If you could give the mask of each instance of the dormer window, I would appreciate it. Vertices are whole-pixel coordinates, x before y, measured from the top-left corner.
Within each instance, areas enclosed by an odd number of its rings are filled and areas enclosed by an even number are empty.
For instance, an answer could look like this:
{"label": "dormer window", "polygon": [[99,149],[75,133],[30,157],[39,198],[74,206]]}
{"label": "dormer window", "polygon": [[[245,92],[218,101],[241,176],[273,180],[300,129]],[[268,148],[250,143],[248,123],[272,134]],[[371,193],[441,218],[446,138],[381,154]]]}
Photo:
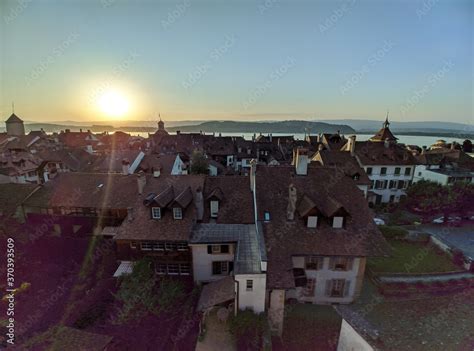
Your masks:
{"label": "dormer window", "polygon": [[352,180],[359,180],[360,179],[360,175],[361,174],[357,173],[355,174],[354,174],[352,178],[354,179]]}
{"label": "dormer window", "polygon": [[310,228],[316,228],[317,226],[318,221],[318,217],[316,216],[308,216],[307,221],[307,227]]}
{"label": "dormer window", "polygon": [[152,207],[151,212],[152,210],[152,218],[155,219],[161,219],[161,208],[159,207]]}
{"label": "dormer window", "polygon": [[210,206],[211,218],[217,218],[219,209],[219,201],[215,200],[211,200],[210,202]]}
{"label": "dormer window", "polygon": [[344,217],[340,216],[336,216],[334,217],[333,218],[333,228],[342,228],[344,224]]}
{"label": "dormer window", "polygon": [[178,207],[179,208],[173,208],[173,218],[176,220],[181,220],[182,218],[182,209]]}

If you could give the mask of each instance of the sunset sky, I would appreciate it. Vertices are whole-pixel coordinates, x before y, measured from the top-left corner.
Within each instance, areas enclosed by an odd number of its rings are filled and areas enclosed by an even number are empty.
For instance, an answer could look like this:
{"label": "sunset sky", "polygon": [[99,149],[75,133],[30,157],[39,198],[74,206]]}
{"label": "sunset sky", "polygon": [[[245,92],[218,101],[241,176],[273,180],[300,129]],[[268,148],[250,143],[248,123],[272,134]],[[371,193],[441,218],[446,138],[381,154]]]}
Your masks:
{"label": "sunset sky", "polygon": [[429,120],[473,123],[474,71],[473,45],[474,29],[474,6],[472,1],[318,1],[259,0],[255,1],[122,1],[118,0],[54,1],[21,1],[1,0],[0,5],[0,109],[3,120],[11,114],[11,102],[15,101],[15,112],[27,121],[103,121],[120,119],[152,120],[158,111],[168,120],[213,119],[255,120],[278,119],[384,118],[388,108],[394,121]]}

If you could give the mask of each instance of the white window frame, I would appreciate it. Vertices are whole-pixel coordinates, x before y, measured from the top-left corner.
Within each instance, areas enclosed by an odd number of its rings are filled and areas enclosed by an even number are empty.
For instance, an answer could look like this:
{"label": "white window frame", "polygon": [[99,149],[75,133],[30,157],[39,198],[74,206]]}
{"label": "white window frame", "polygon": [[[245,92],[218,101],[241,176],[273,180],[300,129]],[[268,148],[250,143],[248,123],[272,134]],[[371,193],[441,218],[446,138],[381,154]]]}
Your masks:
{"label": "white window frame", "polygon": [[177,250],[180,251],[188,251],[189,249],[188,244],[185,242],[178,242],[176,246],[177,246]]}
{"label": "white window frame", "polygon": [[333,219],[333,223],[332,227],[338,229],[343,228],[344,224],[344,217],[342,216],[334,216]]}
{"label": "white window frame", "polygon": [[[179,275],[180,273],[180,269],[179,264],[168,263],[167,266],[168,275]],[[172,271],[171,267],[175,267],[176,269]]]}
{"label": "white window frame", "polygon": [[215,200],[211,200],[210,202],[210,206],[211,218],[217,218],[219,210],[219,201]]}
{"label": "white window frame", "polygon": [[137,248],[138,244],[136,241],[131,241],[130,244],[130,248],[135,249]]}
{"label": "white window frame", "polygon": [[175,243],[170,242],[166,242],[165,245],[165,251],[174,251],[176,250],[176,246]]}
{"label": "white window frame", "polygon": [[155,272],[160,275],[166,275],[167,273],[167,264],[157,263],[155,266]]}
{"label": "white window frame", "polygon": [[[150,242],[141,242],[140,245],[141,250],[144,251],[151,251],[153,248],[153,244]],[[146,246],[147,248],[144,247]]]}
{"label": "white window frame", "polygon": [[317,228],[318,222],[318,216],[308,216],[307,221],[307,227],[310,228]]}
{"label": "white window frame", "polygon": [[180,263],[179,265],[179,269],[180,275],[190,275],[191,267],[192,266],[188,263]]}
{"label": "white window frame", "polygon": [[[159,207],[152,207],[151,210],[152,214],[152,218],[155,219],[161,219],[161,208]],[[157,212],[154,211],[158,210],[157,211]],[[155,214],[158,213],[158,215]]]}
{"label": "white window frame", "polygon": [[307,278],[307,284],[304,288],[303,291],[303,295],[306,297],[314,297],[316,286],[316,278]]}
{"label": "white window frame", "polygon": [[178,207],[174,207],[173,210],[173,218],[176,220],[181,220],[183,217],[182,208]]}
{"label": "white window frame", "polygon": [[154,242],[153,245],[153,250],[156,251],[164,251],[165,247],[164,248],[164,243],[160,242]]}
{"label": "white window frame", "polygon": [[252,279],[248,279],[247,281],[246,279],[246,291],[253,291],[253,281]]}

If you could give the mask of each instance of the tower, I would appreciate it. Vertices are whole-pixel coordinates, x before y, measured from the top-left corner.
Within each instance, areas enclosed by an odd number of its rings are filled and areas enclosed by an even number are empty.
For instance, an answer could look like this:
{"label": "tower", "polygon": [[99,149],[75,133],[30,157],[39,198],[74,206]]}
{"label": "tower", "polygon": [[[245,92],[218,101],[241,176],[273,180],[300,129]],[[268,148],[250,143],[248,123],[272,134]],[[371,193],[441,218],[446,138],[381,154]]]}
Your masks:
{"label": "tower", "polygon": [[6,127],[7,135],[12,136],[21,136],[25,135],[25,130],[23,121],[13,112],[11,116],[5,121]]}

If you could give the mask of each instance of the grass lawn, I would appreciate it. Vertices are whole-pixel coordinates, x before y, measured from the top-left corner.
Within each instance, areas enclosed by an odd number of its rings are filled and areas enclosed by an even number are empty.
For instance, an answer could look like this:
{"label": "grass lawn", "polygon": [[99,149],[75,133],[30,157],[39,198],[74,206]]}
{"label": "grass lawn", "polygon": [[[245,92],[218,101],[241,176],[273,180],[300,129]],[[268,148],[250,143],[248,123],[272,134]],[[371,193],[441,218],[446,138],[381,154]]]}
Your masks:
{"label": "grass lawn", "polygon": [[422,273],[443,272],[459,270],[457,266],[452,263],[450,257],[429,245],[418,243],[395,240],[387,240],[392,248],[392,256],[388,258],[368,258],[368,267],[375,272],[400,273]]}

